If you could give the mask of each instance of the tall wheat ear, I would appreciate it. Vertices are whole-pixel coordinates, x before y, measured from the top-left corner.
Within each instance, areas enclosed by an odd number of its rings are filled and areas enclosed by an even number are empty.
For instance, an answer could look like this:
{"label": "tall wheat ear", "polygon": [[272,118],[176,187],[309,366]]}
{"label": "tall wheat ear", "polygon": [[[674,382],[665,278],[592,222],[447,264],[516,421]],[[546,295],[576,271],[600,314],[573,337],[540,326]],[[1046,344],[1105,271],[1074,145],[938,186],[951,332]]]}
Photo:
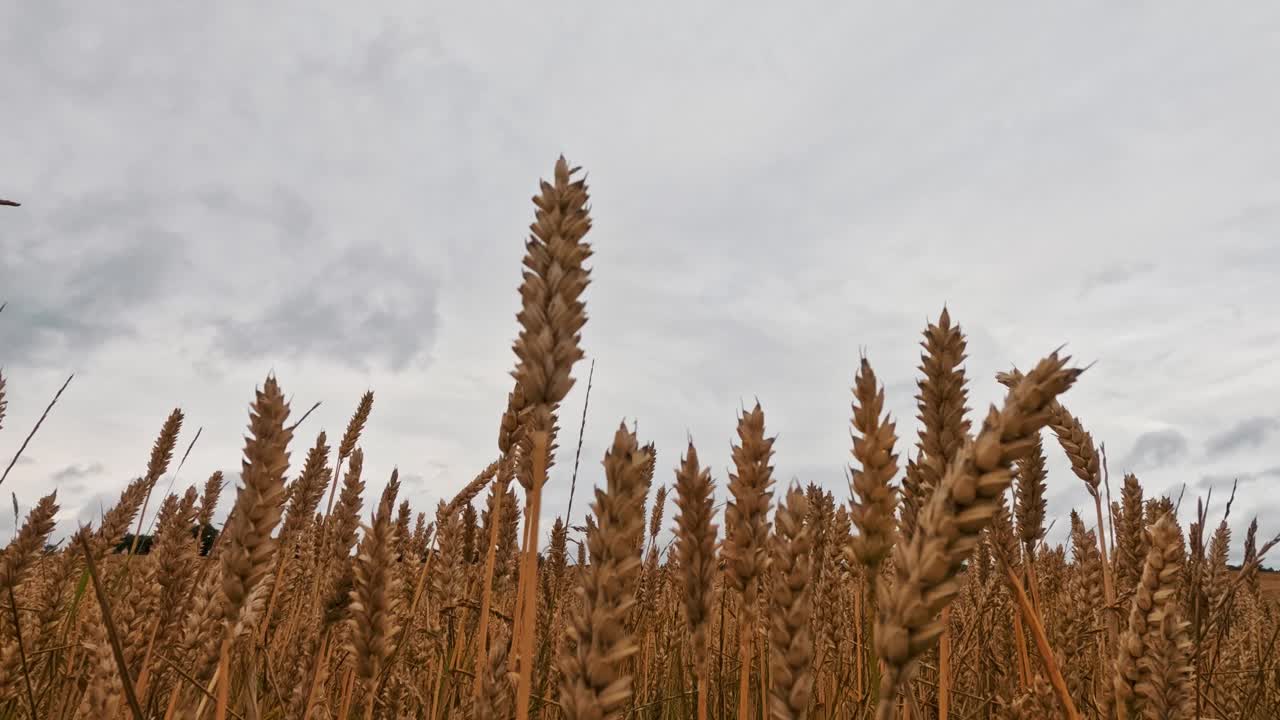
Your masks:
{"label": "tall wheat ear", "polygon": [[[573,385],[572,366],[583,357],[580,333],[587,320],[582,294],[589,283],[590,270],[584,265],[593,252],[585,238],[591,227],[588,204],[589,196],[584,178],[573,178],[579,168],[571,167],[562,155],[555,165],[553,182],[541,181],[539,194],[533,198],[536,209],[523,262],[525,269],[520,287],[521,309],[516,316],[521,328],[512,350],[518,359],[513,374],[523,406],[514,409],[521,425],[518,480],[526,491],[526,546],[522,553],[516,604],[513,652],[519,664],[515,708],[517,720],[529,720],[531,704],[537,585],[542,488],[556,453],[556,415],[559,405]],[[509,442],[504,421],[499,443]]]}
{"label": "tall wheat ear", "polygon": [[285,500],[285,476],[289,462],[287,447],[293,432],[284,426],[289,414],[289,406],[275,378],[271,375],[258,392],[250,411],[249,435],[246,439],[241,472],[243,484],[238,490],[221,555],[221,592],[224,627],[215,718],[221,720],[227,716],[230,683],[230,642],[236,635],[252,595],[273,567],[277,542],[273,534],[282,517]]}
{"label": "tall wheat ear", "polygon": [[721,551],[725,561],[725,581],[740,595],[738,622],[739,636],[738,720],[747,720],[750,709],[750,676],[758,621],[760,589],[767,569],[770,524],[768,514],[773,495],[770,489],[773,483],[771,462],[774,438],[766,438],[764,413],[757,401],[753,409],[740,415],[737,432],[740,442],[731,448],[735,471],[730,475],[729,490],[732,497],[725,509],[726,539]]}

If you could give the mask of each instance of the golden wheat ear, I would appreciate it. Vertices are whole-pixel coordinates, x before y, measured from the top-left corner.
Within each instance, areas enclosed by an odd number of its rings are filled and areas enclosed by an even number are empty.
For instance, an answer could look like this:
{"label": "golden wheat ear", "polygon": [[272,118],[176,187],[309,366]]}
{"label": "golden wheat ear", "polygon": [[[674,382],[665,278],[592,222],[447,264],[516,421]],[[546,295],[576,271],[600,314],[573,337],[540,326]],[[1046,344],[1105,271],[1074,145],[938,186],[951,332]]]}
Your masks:
{"label": "golden wheat ear", "polygon": [[1184,549],[1176,522],[1171,515],[1165,515],[1149,528],[1150,547],[1145,560],[1141,577],[1129,606],[1128,623],[1120,638],[1119,649],[1115,659],[1114,688],[1117,712],[1123,717],[1136,718],[1140,709],[1139,687],[1149,679],[1149,665],[1154,651],[1152,643],[1163,617],[1176,612],[1177,592],[1184,556]]}
{"label": "golden wheat ear", "polygon": [[896,518],[897,490],[891,483],[898,469],[894,446],[896,442],[895,425],[883,411],[885,395],[869,362],[863,358],[855,381],[853,411],[853,456],[860,466],[851,472],[850,518],[860,532],[850,545],[854,558],[866,568],[868,577],[873,583],[881,565],[891,552],[895,542],[897,526]]}
{"label": "golden wheat ear", "polygon": [[59,509],[56,500],[56,490],[38,501],[35,507],[30,510],[25,521],[18,532],[0,554],[0,598],[19,589],[28,571],[36,562],[55,526],[55,517]]}
{"label": "golden wheat ear", "polygon": [[250,407],[249,434],[246,438],[241,470],[242,482],[225,533],[226,537],[220,557],[221,575],[221,599],[224,627],[219,663],[219,676],[215,720],[225,720],[229,702],[232,640],[239,634],[241,623],[256,614],[250,606],[256,590],[271,570],[275,558],[277,541],[273,534],[282,516],[285,502],[285,476],[289,462],[288,446],[293,433],[284,426],[289,414],[289,406],[274,376],[269,376]]}
{"label": "golden wheat ear", "polygon": [[371,717],[377,694],[376,682],[391,654],[395,639],[400,630],[396,618],[399,579],[394,570],[395,527],[392,521],[391,497],[377,507],[369,526],[365,526],[353,567],[353,580],[348,611],[348,644],[354,659],[356,680],[365,688],[366,717]]}
{"label": "golden wheat ear", "polygon": [[577,604],[570,616],[569,633],[574,647],[560,659],[561,673],[560,703],[566,720],[620,718],[633,692],[632,679],[626,661],[640,649],[624,624],[628,613],[635,603],[641,560],[633,539],[637,530],[643,533],[644,472],[650,460],[648,451],[640,446],[634,434],[621,424],[615,434],[613,443],[604,460],[606,487],[596,489],[592,510],[597,526],[588,533],[589,563],[583,573]]}
{"label": "golden wheat ear", "polygon": [[[519,467],[516,477],[526,491],[526,544],[522,554],[516,606],[515,641],[518,676],[515,704],[517,720],[529,720],[532,688],[534,644],[542,488],[554,459],[557,432],[556,415],[559,406],[573,385],[572,368],[583,356],[580,333],[587,319],[582,295],[588,285],[590,270],[584,265],[593,253],[585,238],[591,227],[586,182],[573,176],[579,171],[561,156],[555,165],[553,181],[541,181],[539,194],[533,198],[536,209],[523,263],[525,269],[519,289],[522,306],[516,317],[521,328],[512,348],[517,360],[513,375],[516,385],[508,411],[514,413],[521,430],[518,446]],[[498,442],[502,447],[513,440],[505,416]]]}
{"label": "golden wheat ear", "polygon": [[717,526],[713,523],[714,509],[713,501],[714,485],[709,469],[701,467],[696,449],[691,440],[676,474],[676,501],[678,512],[675,518],[676,551],[679,567],[684,615],[690,634],[690,641],[698,686],[698,720],[705,720],[708,709],[708,673],[709,666],[708,635],[711,624],[713,590],[716,568],[716,546]]}
{"label": "golden wheat ear", "polygon": [[894,548],[896,584],[881,587],[875,643],[885,669],[881,677],[879,719],[892,718],[896,693],[910,680],[920,656],[935,645],[944,628],[938,616],[959,593],[958,572],[979,543],[982,531],[990,524],[1002,497],[1012,483],[1012,465],[1034,446],[1033,434],[1048,422],[1048,404],[1073,384],[1081,371],[1067,367],[1068,358],[1053,354],[1042,360],[1011,389],[1000,408],[992,406],[976,439],[961,449],[917,519],[916,533]]}
{"label": "golden wheat ear", "polygon": [[810,624],[812,608],[812,528],[803,521],[808,513],[808,502],[798,486],[794,486],[779,505],[775,518],[775,533],[771,540],[771,572],[773,576],[769,596],[770,619],[770,716],[776,720],[801,720],[806,717],[814,683],[813,671],[814,650]]}

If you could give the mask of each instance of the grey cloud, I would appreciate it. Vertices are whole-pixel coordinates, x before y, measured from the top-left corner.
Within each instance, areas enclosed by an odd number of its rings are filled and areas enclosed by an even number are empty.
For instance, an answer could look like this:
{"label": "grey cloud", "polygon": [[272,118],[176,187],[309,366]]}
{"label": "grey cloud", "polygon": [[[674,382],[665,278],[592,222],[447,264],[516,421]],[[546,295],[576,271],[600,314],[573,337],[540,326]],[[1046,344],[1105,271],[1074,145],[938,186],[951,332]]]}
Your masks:
{"label": "grey cloud", "polygon": [[1171,428],[1142,434],[1136,439],[1133,447],[1121,464],[1123,470],[1151,470],[1167,466],[1187,456],[1189,445],[1187,438],[1177,430]]}
{"label": "grey cloud", "polygon": [[136,334],[136,312],[162,293],[175,269],[183,262],[178,236],[165,227],[156,202],[111,194],[97,194],[54,204],[46,214],[34,210],[14,222],[0,238],[0,277],[6,277],[9,305],[0,329],[9,362],[28,365],[53,364],[114,339],[126,339]]}
{"label": "grey cloud", "polygon": [[1122,284],[1140,275],[1151,272],[1155,267],[1155,263],[1145,262],[1137,262],[1125,264],[1112,265],[1084,277],[1080,284],[1079,297],[1083,298],[1096,290]]}
{"label": "grey cloud", "polygon": [[1055,509],[1062,509],[1060,515],[1064,517],[1068,515],[1070,510],[1074,509],[1081,512],[1083,517],[1093,504],[1092,497],[1088,492],[1084,483],[1068,481],[1064,483],[1051,484],[1047,499],[1047,503],[1051,511]]}
{"label": "grey cloud", "polygon": [[271,190],[268,196],[261,198],[246,197],[225,187],[209,187],[194,192],[191,197],[200,207],[215,215],[230,216],[264,225],[270,230],[281,249],[296,250],[317,234],[315,212],[311,205],[297,192],[291,188],[278,186]]}
{"label": "grey cloud", "polygon": [[[261,287],[258,267],[225,273],[224,268],[237,262],[235,253],[249,246],[259,252],[272,245],[283,253],[294,253],[317,235],[312,207],[293,189],[277,186],[258,198],[217,184],[186,191],[126,193],[118,190],[102,190],[51,200],[46,207],[32,202],[6,221],[6,231],[0,235],[0,277],[7,278],[5,322],[0,325],[7,361],[32,366],[52,364],[70,354],[89,352],[110,341],[135,338],[142,332],[145,313],[161,313],[176,318],[182,304],[238,294],[237,280]],[[227,254],[208,256],[211,248],[195,239],[211,232]],[[162,334],[180,335],[172,329]]]}
{"label": "grey cloud", "polygon": [[102,475],[105,471],[104,465],[97,462],[86,464],[75,464],[64,467],[54,472],[50,477],[50,481],[57,487],[60,497],[65,498],[80,495],[92,482],[92,478]]}
{"label": "grey cloud", "polygon": [[399,477],[402,487],[427,489],[438,483],[449,475],[450,467],[448,463],[438,460],[432,460],[428,459],[420,463],[414,463],[422,469],[406,472],[401,470]]}
{"label": "grey cloud", "polygon": [[415,473],[402,473],[399,477],[402,487],[420,487],[425,486],[426,480],[423,475]]}
{"label": "grey cloud", "polygon": [[280,351],[293,358],[310,357],[333,361],[350,368],[365,370],[376,364],[400,372],[412,362],[424,360],[434,343],[438,322],[438,283],[431,272],[407,253],[395,254],[380,245],[354,246],[248,321],[226,316],[218,321],[215,348],[233,360],[257,359]]}
{"label": "grey cloud", "polygon": [[1195,486],[1198,489],[1206,489],[1223,486],[1229,486],[1236,481],[1242,486],[1261,480],[1271,480],[1280,479],[1280,467],[1273,467],[1258,471],[1250,471],[1232,474],[1219,473],[1202,476]]}
{"label": "grey cloud", "polygon": [[384,87],[394,81],[404,79],[402,74],[413,71],[411,60],[428,60],[432,70],[448,60],[438,29],[428,24],[397,22],[388,19],[368,42],[362,52],[337,60],[311,57],[301,64],[305,72],[325,77],[336,84],[365,91],[372,87]]}
{"label": "grey cloud", "polygon": [[1253,233],[1269,237],[1280,224],[1280,204],[1274,203],[1265,203],[1246,206],[1220,223],[1220,230]]}
{"label": "grey cloud", "polygon": [[78,464],[66,466],[52,474],[51,480],[56,483],[72,482],[103,473],[105,469],[101,463],[94,462],[86,465],[82,465]]}
{"label": "grey cloud", "polygon": [[1234,426],[1210,438],[1206,444],[1206,452],[1211,457],[1217,457],[1242,449],[1260,447],[1269,435],[1280,428],[1280,419],[1272,416],[1259,416],[1242,420]]}
{"label": "grey cloud", "polygon": [[94,493],[82,501],[76,513],[76,520],[81,523],[88,523],[96,526],[101,519],[103,513],[112,507],[118,501],[120,489],[105,490]]}

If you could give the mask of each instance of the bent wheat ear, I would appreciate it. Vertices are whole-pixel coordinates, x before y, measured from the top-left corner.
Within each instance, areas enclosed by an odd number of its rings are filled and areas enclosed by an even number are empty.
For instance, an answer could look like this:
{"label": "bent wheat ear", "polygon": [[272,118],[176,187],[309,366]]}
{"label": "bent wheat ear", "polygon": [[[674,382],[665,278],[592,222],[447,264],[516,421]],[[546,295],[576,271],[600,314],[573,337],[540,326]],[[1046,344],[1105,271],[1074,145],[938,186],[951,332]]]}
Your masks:
{"label": "bent wheat ear", "polygon": [[55,522],[54,518],[59,508],[56,504],[56,491],[42,498],[28,514],[26,520],[17,534],[9,544],[0,554],[0,604],[7,603],[10,592],[16,590],[22,582],[28,570],[33,566],[54,528]]}
{"label": "bent wheat ear", "polygon": [[944,630],[938,616],[959,592],[958,571],[979,543],[981,532],[989,525],[1002,496],[1012,483],[1011,464],[1031,450],[1034,444],[1033,435],[1048,422],[1048,404],[1073,384],[1081,371],[1065,367],[1068,359],[1055,353],[1041,361],[1009,391],[1002,408],[992,407],[976,440],[965,445],[956,456],[918,519],[918,528],[909,541],[899,542],[895,549],[896,585],[880,588],[880,610],[876,631],[876,648],[885,667],[881,679],[879,719],[891,719],[897,691],[911,678],[918,657],[932,647]]}
{"label": "bent wheat ear", "polygon": [[339,462],[350,457],[354,451],[365,426],[371,413],[374,396],[373,391],[366,391],[362,396],[355,411],[350,419],[339,444],[338,451]]}

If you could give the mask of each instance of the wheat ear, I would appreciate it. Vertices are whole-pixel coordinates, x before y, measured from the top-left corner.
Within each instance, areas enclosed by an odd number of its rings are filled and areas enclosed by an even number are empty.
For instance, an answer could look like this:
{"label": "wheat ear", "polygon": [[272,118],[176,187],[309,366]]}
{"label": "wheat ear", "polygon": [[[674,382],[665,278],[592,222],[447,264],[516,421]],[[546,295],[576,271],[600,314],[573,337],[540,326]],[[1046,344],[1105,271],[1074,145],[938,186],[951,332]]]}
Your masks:
{"label": "wheat ear", "polygon": [[539,194],[532,199],[537,208],[523,263],[525,268],[520,288],[521,308],[517,316],[521,330],[512,348],[518,360],[513,375],[526,403],[524,421],[527,452],[521,452],[521,470],[517,476],[526,489],[526,540],[518,591],[518,612],[515,635],[519,672],[515,703],[517,720],[528,720],[532,681],[540,515],[542,486],[555,449],[555,410],[573,386],[572,366],[583,357],[580,333],[587,320],[582,294],[589,283],[590,270],[583,265],[593,252],[584,238],[592,226],[588,208],[589,197],[585,180],[572,177],[578,171],[561,156],[555,164],[553,182],[541,181]]}
{"label": "wheat ear", "polygon": [[[853,457],[860,466],[853,468],[850,477],[851,499],[849,509],[850,519],[860,532],[846,547],[850,563],[855,560],[865,569],[864,598],[866,616],[874,621],[877,599],[877,585],[882,565],[892,551],[897,536],[897,489],[890,484],[898,469],[898,456],[893,452],[896,441],[895,425],[886,414],[882,416],[885,399],[884,393],[868,360],[863,357],[855,380],[852,420]],[[874,625],[870,624],[870,636],[860,659],[870,671],[870,688],[873,702],[878,692],[879,675],[874,656]]]}
{"label": "wheat ear", "polygon": [[1163,617],[1176,607],[1177,582],[1182,571],[1184,550],[1177,526],[1171,515],[1166,514],[1148,529],[1150,544],[1143,568],[1142,575],[1131,601],[1127,627],[1121,635],[1116,659],[1114,680],[1117,712],[1121,720],[1136,715],[1138,702],[1137,687],[1149,678],[1147,667],[1153,634],[1159,632]]}
{"label": "wheat ear", "polygon": [[392,651],[394,640],[399,631],[396,616],[399,597],[399,580],[394,567],[395,530],[391,518],[391,501],[388,497],[377,509],[369,525],[365,527],[354,564],[353,585],[350,595],[348,626],[349,645],[355,660],[356,678],[365,688],[365,719],[373,718],[376,695],[376,681]]}
{"label": "wheat ear", "polygon": [[812,542],[811,529],[804,521],[808,511],[806,498],[797,485],[790,489],[784,502],[780,503],[775,518],[775,532],[771,542],[771,572],[773,576],[770,592],[770,717],[774,720],[805,720],[814,684],[813,670],[814,650],[810,624],[812,608],[811,584],[813,575],[811,561]]}
{"label": "wheat ear", "polygon": [[676,501],[678,512],[675,518],[676,552],[680,570],[680,580],[683,588],[682,603],[690,635],[698,687],[698,720],[706,720],[708,708],[708,676],[709,660],[707,643],[712,609],[714,576],[716,569],[716,538],[718,527],[712,522],[714,485],[709,470],[700,466],[696,449],[690,440],[685,456],[676,473]]}
{"label": "wheat ear", "polygon": [[250,596],[270,571],[275,554],[276,542],[272,535],[282,516],[285,493],[284,477],[290,459],[286,448],[293,434],[284,424],[289,414],[289,406],[274,376],[267,379],[262,390],[258,391],[250,413],[249,435],[246,439],[241,473],[243,485],[239,489],[220,558],[222,573],[221,583],[224,626],[221,654],[219,665],[221,670],[215,714],[216,720],[225,720],[230,686],[229,651],[235,627],[241,620]]}
{"label": "wheat ear", "polygon": [[606,488],[596,488],[592,511],[596,519],[596,527],[588,532],[589,564],[584,570],[577,605],[570,614],[569,631],[574,648],[561,658],[561,706],[566,720],[619,720],[632,694],[632,678],[623,668],[623,662],[639,650],[626,628],[625,617],[634,604],[641,560],[633,539],[637,530],[643,532],[644,469],[649,460],[649,453],[640,447],[634,434],[622,424],[617,430],[612,446],[604,457]]}
{"label": "wheat ear", "polygon": [[1033,447],[1033,434],[1048,422],[1047,404],[1072,385],[1081,371],[1065,367],[1068,359],[1054,353],[1037,364],[1007,395],[1002,408],[991,407],[978,437],[959,451],[918,519],[918,528],[909,541],[899,542],[895,549],[896,586],[881,588],[875,647],[884,663],[878,717],[887,720],[893,716],[894,697],[914,673],[915,661],[937,641],[944,628],[937,616],[959,592],[958,571],[978,544],[982,530],[990,523],[1001,496],[1011,485],[1011,464]]}
{"label": "wheat ear", "polygon": [[749,712],[749,683],[756,627],[759,586],[767,564],[767,545],[770,526],[767,516],[773,494],[769,490],[773,482],[771,461],[774,439],[765,437],[763,412],[758,402],[751,411],[743,413],[738,422],[739,444],[733,446],[732,455],[736,472],[730,475],[729,491],[732,497],[726,508],[725,517],[727,535],[723,550],[727,583],[741,596],[738,619],[740,664],[738,720],[746,720]]}
{"label": "wheat ear", "polygon": [[0,595],[7,596],[9,592],[17,589],[22,582],[28,570],[34,565],[55,525],[55,516],[60,506],[56,504],[56,491],[41,498],[29,512],[21,528],[16,535],[0,553]]}

